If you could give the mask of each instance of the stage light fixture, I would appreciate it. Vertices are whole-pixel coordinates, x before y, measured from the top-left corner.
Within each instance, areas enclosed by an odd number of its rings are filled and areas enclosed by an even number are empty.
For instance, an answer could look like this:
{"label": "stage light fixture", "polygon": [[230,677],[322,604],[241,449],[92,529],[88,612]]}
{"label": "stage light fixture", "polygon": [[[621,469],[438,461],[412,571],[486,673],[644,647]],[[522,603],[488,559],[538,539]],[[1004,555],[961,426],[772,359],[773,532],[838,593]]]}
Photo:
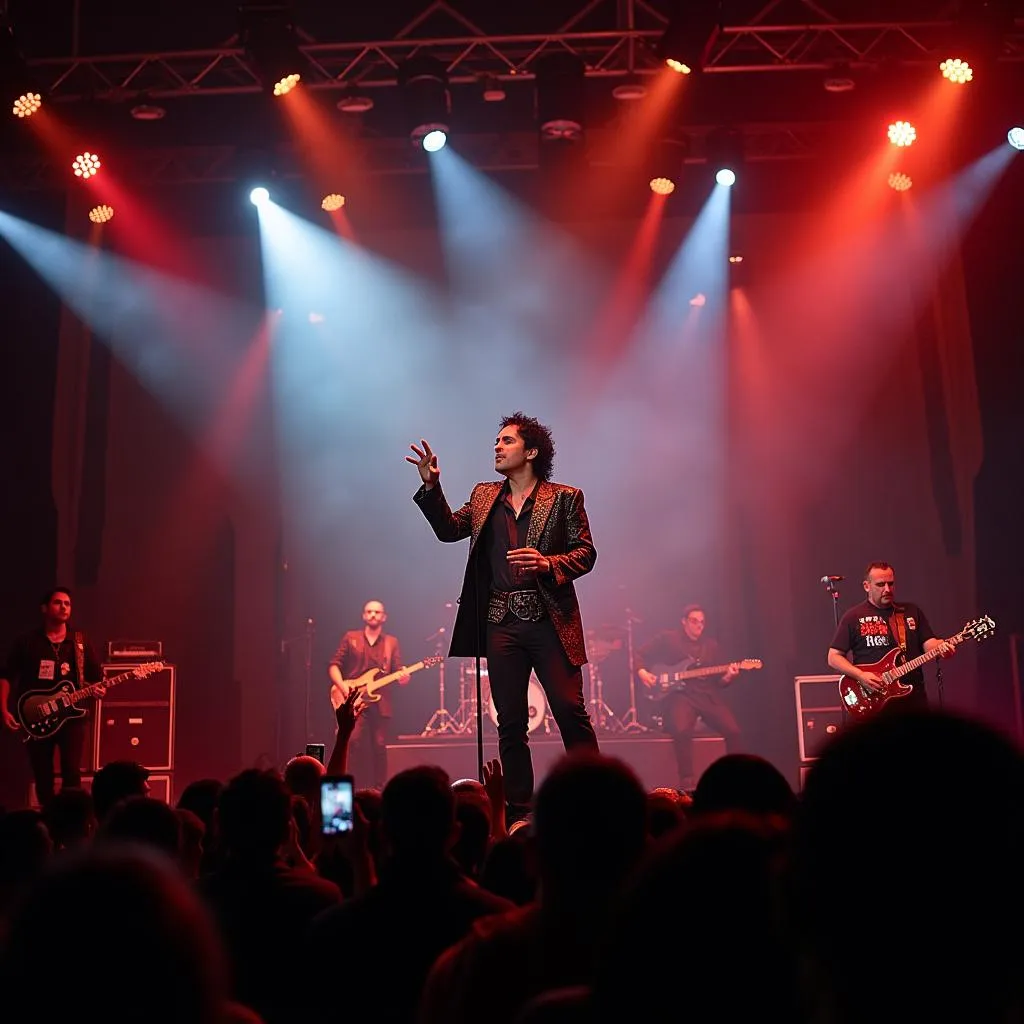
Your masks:
{"label": "stage light fixture", "polygon": [[[425,138],[433,132],[442,133],[447,138],[451,105],[447,69],[441,61],[424,54],[413,57],[403,63],[398,70],[398,83],[404,107],[407,128],[411,142],[426,149]],[[431,145],[439,140],[434,135]]]}
{"label": "stage light fixture", "polygon": [[1018,126],[1014,126],[1007,132],[1007,140],[1010,145],[1019,151],[1024,151],[1024,127]]}
{"label": "stage light fixture", "polygon": [[646,165],[647,176],[650,189],[657,194],[668,195],[674,191],[681,177],[688,148],[688,139],[684,136],[673,136],[659,138],[650,150],[650,157]]}
{"label": "stage light fixture", "polygon": [[968,62],[959,58],[951,58],[942,61],[939,67],[944,78],[955,84],[964,84],[973,80],[974,70]]}
{"label": "stage light fixture", "polygon": [[286,4],[246,4],[239,7],[239,37],[241,45],[263,87],[277,97],[288,95],[300,81],[304,59],[298,45],[293,20]]}
{"label": "stage light fixture", "polygon": [[433,128],[424,135],[422,139],[422,148],[427,152],[433,153],[438,151],[446,146],[447,140],[447,134],[444,130],[437,128]]}
{"label": "stage light fixture", "polygon": [[712,49],[722,30],[721,0],[675,0],[667,27],[658,44],[657,55],[669,68],[681,75],[704,70]]}
{"label": "stage light fixture", "polygon": [[87,151],[76,156],[72,164],[72,170],[76,177],[86,180],[92,177],[98,172],[102,165],[100,159],[96,154]]}
{"label": "stage light fixture", "polygon": [[88,216],[90,221],[96,224],[102,224],[111,220],[114,215],[114,211],[113,207],[107,204],[102,204],[94,207],[90,210]]}
{"label": "stage light fixture", "polygon": [[584,140],[586,116],[585,79],[586,68],[582,59],[572,52],[553,52],[538,59],[535,64],[535,96],[537,120],[541,142],[559,142],[575,145]]}
{"label": "stage light fixture", "polygon": [[714,172],[716,183],[730,188],[736,181],[743,164],[745,153],[743,137],[738,130],[727,127],[719,127],[709,132],[705,140],[706,160]]}
{"label": "stage light fixture", "polygon": [[737,253],[729,256],[728,260],[730,264],[740,264],[744,262],[744,256]]}
{"label": "stage light fixture", "polygon": [[337,193],[332,193],[324,196],[320,205],[324,211],[331,212],[341,209],[346,204],[346,197]]}
{"label": "stage light fixture", "polygon": [[30,92],[22,94],[13,101],[12,113],[19,118],[26,118],[32,116],[35,112],[39,110],[42,104],[41,97],[38,93]]}
{"label": "stage light fixture", "polygon": [[257,186],[252,189],[249,195],[250,201],[254,206],[259,207],[267,204],[270,200],[270,191],[264,186]]}
{"label": "stage light fixture", "polygon": [[901,171],[893,171],[888,176],[888,183],[889,187],[898,192],[904,192],[910,189],[913,185],[913,181],[910,175]]}
{"label": "stage light fixture", "polygon": [[39,109],[43,101],[43,92],[19,49],[11,24],[0,15],[0,100],[10,108],[13,116],[22,119],[29,117]]}
{"label": "stage light fixture", "polygon": [[888,125],[888,138],[891,143],[898,147],[906,147],[912,145],[918,136],[915,127],[908,121],[898,120]]}

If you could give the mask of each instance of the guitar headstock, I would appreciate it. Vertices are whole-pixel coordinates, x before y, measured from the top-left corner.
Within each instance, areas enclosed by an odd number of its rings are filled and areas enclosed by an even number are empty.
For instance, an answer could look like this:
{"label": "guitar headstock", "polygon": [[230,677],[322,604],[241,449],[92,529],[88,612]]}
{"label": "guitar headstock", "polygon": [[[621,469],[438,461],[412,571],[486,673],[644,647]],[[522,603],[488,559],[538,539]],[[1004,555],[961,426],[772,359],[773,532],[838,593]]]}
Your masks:
{"label": "guitar headstock", "polygon": [[991,616],[985,615],[968,622],[962,631],[962,637],[980,640],[991,635],[995,630],[995,621]]}
{"label": "guitar headstock", "polygon": [[158,661],[154,662],[148,662],[141,665],[135,669],[133,674],[138,678],[142,679],[162,670],[165,666],[165,661]]}
{"label": "guitar headstock", "polygon": [[737,663],[740,669],[748,670],[763,669],[763,662],[759,659],[745,659]]}

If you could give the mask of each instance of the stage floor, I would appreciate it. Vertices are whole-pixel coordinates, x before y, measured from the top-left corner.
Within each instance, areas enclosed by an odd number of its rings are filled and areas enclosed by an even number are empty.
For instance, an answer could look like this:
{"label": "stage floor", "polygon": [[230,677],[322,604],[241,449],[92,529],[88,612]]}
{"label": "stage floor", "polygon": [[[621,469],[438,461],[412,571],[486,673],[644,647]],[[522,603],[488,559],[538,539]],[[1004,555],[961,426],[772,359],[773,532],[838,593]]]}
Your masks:
{"label": "stage floor", "polygon": [[[478,752],[476,734],[460,735],[441,734],[425,737],[420,735],[402,736],[387,748],[388,777],[414,765],[433,764],[443,767],[453,779],[478,777]],[[671,740],[661,733],[623,734],[599,734],[598,739],[602,752],[621,759],[634,769],[647,789],[663,786],[678,787],[679,781]],[[535,732],[529,736],[537,785],[564,751],[557,733]],[[710,763],[725,753],[724,739],[717,736],[699,736],[694,739],[694,771],[697,778]],[[484,735],[484,760],[497,757],[497,738],[493,733]]]}

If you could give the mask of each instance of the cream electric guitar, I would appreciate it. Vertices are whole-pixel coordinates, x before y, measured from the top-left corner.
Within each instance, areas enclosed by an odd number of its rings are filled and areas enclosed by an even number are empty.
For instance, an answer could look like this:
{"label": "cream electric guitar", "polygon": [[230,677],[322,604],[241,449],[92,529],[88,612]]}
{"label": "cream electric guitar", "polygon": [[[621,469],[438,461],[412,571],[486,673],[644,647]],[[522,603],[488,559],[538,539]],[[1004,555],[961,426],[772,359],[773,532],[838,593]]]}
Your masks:
{"label": "cream electric guitar", "polygon": [[379,702],[382,698],[380,690],[404,676],[437,665],[443,660],[441,656],[435,655],[423,659],[412,665],[407,666],[387,675],[379,676],[380,668],[373,668],[354,679],[345,680],[343,687],[332,682],[330,694],[332,706],[336,710],[345,700],[353,688],[361,691],[356,706]]}

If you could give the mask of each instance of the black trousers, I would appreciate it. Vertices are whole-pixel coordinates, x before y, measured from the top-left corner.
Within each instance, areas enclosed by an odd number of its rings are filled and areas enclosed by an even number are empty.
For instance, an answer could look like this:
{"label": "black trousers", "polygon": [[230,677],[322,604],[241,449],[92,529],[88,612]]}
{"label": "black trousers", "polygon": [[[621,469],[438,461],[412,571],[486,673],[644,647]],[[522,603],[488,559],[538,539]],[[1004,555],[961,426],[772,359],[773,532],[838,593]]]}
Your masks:
{"label": "black trousers", "polygon": [[546,617],[538,622],[524,622],[510,613],[499,624],[487,623],[486,651],[490,691],[497,715],[499,753],[510,815],[523,815],[529,810],[534,788],[534,771],[528,743],[528,687],[531,670],[536,673],[566,750],[579,749],[598,750],[598,742],[584,700],[582,668],[571,665],[551,620]]}
{"label": "black trousers", "polygon": [[357,721],[351,738],[350,765],[356,788],[383,788],[387,778],[387,743],[390,737],[390,716],[384,714],[380,702],[370,705]]}
{"label": "black trousers", "polygon": [[79,788],[81,784],[81,765],[90,716],[68,720],[54,737],[28,741],[28,752],[38,799],[44,809],[53,797],[55,788],[54,751],[60,751],[60,771],[63,789]]}
{"label": "black trousers", "polygon": [[742,746],[742,733],[732,710],[715,691],[695,688],[666,696],[663,711],[663,729],[672,736],[680,786],[690,788],[697,782],[693,777],[693,758],[692,745],[697,718],[702,718],[709,727],[719,732],[724,738],[727,752],[739,752]]}

